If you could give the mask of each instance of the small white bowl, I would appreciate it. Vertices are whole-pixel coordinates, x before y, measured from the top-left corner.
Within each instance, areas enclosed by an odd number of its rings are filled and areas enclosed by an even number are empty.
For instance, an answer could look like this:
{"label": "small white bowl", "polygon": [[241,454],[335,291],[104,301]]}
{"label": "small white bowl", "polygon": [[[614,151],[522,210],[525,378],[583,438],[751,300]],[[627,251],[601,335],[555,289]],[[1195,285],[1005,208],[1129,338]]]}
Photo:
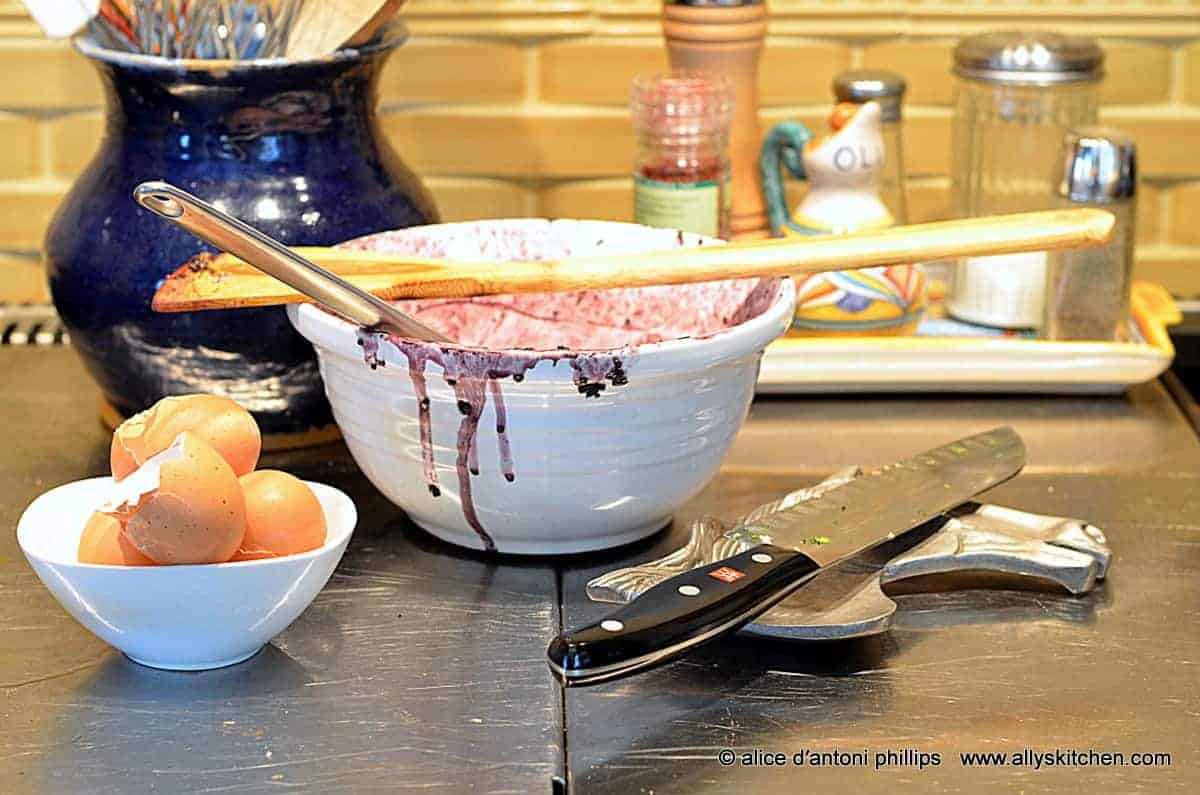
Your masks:
{"label": "small white bowl", "polygon": [[[630,351],[620,350],[628,383],[613,382],[600,394],[585,398],[570,363],[541,359],[520,378],[497,379],[506,411],[502,423],[495,399],[488,397],[473,441],[479,473],[464,479],[459,457],[464,423],[462,406],[442,366],[430,360],[423,369],[429,420],[423,433],[418,408],[421,397],[405,356],[387,341],[378,344],[386,366],[368,367],[356,327],[310,304],[288,307],[292,325],[315,346],[329,402],[350,452],[369,480],[417,524],[443,540],[466,547],[518,554],[564,554],[610,548],[648,536],[668,523],[673,512],[699,492],[716,473],[750,407],[763,348],[786,330],[794,310],[795,290],[790,280],[770,280],[771,296],[757,315],[713,333],[638,345]],[[622,251],[636,252],[715,242],[665,229],[601,221],[514,219],[417,227],[363,238],[346,245],[466,259],[575,256]],[[426,475],[424,456],[430,456],[436,484]],[[683,288],[647,288],[678,291],[681,300],[695,293]],[[469,348],[417,344],[430,351]],[[471,504],[482,533],[467,518]],[[502,470],[509,455],[515,471]]]}
{"label": "small white bowl", "polygon": [[18,523],[18,543],[37,575],[64,608],[90,631],[144,666],[172,670],[206,670],[235,664],[251,657],[273,637],[290,625],[307,607],[325,585],[345,551],[357,519],[355,505],[343,492],[324,484],[308,482],[324,509],[328,530],[326,543],[317,550],[285,557],[219,564],[133,567],[86,564],[77,562],[78,543],[86,521],[111,490],[112,478],[102,477],[68,483],[39,496],[26,510]]}

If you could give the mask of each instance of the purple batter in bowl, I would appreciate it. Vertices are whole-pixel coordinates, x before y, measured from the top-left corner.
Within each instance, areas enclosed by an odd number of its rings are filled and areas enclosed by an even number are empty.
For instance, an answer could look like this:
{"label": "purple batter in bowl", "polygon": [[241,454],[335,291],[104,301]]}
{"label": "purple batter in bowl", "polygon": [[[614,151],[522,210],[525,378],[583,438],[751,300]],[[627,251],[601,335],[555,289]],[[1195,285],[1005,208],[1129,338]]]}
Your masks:
{"label": "purple batter in bowl", "polygon": [[[667,523],[672,512],[701,489],[715,473],[749,407],[762,349],[787,327],[795,292],[788,280],[764,279],[633,289],[401,302],[400,307],[461,344],[434,345],[361,330],[312,306],[291,307],[288,317],[316,347],[328,396],[352,454],[374,484],[425,529],[453,543],[490,550],[535,554],[575,552],[614,546],[648,535]],[[672,231],[611,222],[507,220],[419,227],[351,241],[344,245],[468,261],[546,259],[718,243]],[[481,462],[480,447],[496,452]]]}

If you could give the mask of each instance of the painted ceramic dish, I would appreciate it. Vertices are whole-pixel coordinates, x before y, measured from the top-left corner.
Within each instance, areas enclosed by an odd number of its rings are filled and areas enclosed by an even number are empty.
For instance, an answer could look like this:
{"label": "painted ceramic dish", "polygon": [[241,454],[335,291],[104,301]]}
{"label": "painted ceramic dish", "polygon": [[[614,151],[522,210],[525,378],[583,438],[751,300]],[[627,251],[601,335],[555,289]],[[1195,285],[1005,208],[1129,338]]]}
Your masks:
{"label": "painted ceramic dish", "polygon": [[[721,282],[686,286],[402,303],[400,307],[463,345],[441,346],[367,333],[311,305],[290,307],[289,318],[316,348],[327,395],[352,455],[370,480],[419,525],[443,539],[466,547],[526,554],[569,553],[612,547],[647,536],[667,524],[673,511],[697,493],[716,472],[748,410],[763,348],[785,330],[792,315],[794,291],[791,281],[772,279]],[[636,252],[712,242],[673,231],[610,222],[511,220],[431,226],[373,236],[348,244],[425,256],[480,260],[547,259],[617,251]]]}
{"label": "painted ceramic dish", "polygon": [[[880,197],[879,187],[884,165],[885,150],[881,129],[881,106],[870,101],[862,106],[837,106],[831,119],[832,134],[817,139],[806,126],[797,122],[781,122],[768,133],[761,151],[760,168],[773,235],[784,237],[839,234],[890,227],[895,221]],[[921,265],[898,265],[809,275],[797,283],[797,310],[788,336],[890,336],[914,333],[926,306],[926,277]],[[795,211],[789,214],[782,179],[784,171],[809,183],[809,190]],[[838,112],[849,107],[849,114]]]}
{"label": "painted ceramic dish", "polygon": [[832,333],[883,335],[913,334],[926,309],[926,276],[920,265],[902,265],[858,270],[813,274],[797,281],[797,313],[788,334],[794,336],[826,336]]}

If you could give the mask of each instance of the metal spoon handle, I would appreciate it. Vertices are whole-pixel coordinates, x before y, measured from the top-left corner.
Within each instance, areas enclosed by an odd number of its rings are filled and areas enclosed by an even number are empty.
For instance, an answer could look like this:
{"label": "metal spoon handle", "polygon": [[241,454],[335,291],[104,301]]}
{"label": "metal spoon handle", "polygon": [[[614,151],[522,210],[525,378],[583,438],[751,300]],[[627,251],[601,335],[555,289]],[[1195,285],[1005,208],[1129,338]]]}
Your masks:
{"label": "metal spoon handle", "polygon": [[136,186],[133,196],[139,205],[185,229],[197,237],[222,250],[230,253],[306,295],[336,314],[358,325],[415,339],[433,342],[453,342],[448,338],[377,297],[351,284],[299,255],[281,243],[180,188],[163,181],[149,181]]}

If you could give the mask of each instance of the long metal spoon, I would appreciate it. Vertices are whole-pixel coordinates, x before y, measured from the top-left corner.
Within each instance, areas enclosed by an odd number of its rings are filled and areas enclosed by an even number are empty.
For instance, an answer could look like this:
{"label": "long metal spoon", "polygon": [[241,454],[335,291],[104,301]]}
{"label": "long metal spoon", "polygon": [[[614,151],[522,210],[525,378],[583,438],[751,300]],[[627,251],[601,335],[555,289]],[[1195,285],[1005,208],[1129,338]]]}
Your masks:
{"label": "long metal spoon", "polygon": [[133,196],[139,205],[185,229],[197,237],[222,250],[230,253],[306,295],[334,313],[358,325],[412,339],[434,342],[449,342],[453,341],[375,296],[353,285],[299,255],[284,245],[251,226],[229,215],[182,189],[163,181],[149,181],[136,186]]}

